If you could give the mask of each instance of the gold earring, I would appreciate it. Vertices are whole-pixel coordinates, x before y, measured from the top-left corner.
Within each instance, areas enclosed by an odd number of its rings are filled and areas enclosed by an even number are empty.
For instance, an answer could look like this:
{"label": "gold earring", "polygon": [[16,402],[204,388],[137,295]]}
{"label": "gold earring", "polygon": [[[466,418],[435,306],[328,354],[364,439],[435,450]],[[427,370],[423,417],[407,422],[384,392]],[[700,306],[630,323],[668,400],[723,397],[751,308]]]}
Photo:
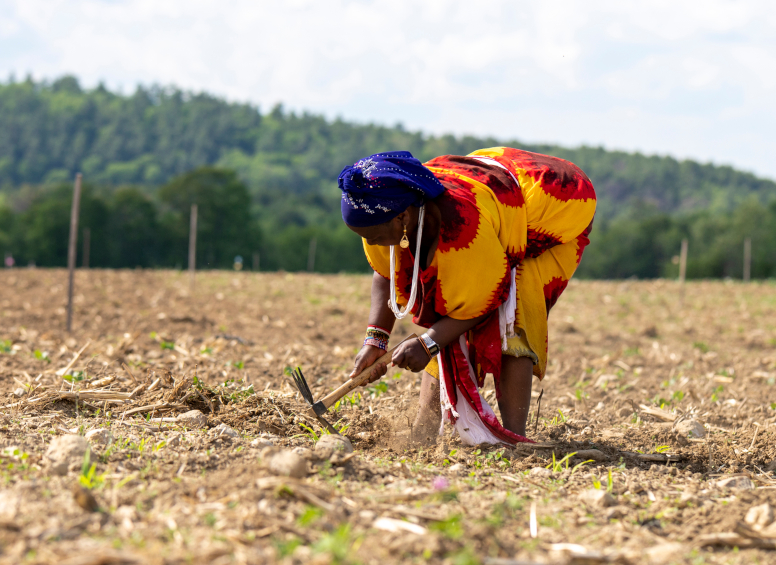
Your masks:
{"label": "gold earring", "polygon": [[400,240],[400,244],[399,244],[402,249],[406,249],[408,248],[410,244],[409,240],[407,236],[407,228],[405,224],[403,228],[404,231],[402,239]]}

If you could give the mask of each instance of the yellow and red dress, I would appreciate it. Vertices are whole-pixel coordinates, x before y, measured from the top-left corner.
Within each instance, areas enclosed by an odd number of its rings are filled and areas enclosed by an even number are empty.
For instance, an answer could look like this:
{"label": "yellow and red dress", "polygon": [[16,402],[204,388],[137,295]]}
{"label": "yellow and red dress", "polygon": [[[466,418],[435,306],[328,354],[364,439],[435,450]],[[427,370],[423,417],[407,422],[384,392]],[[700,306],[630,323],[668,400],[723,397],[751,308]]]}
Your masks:
{"label": "yellow and red dress", "polygon": [[[547,359],[547,316],[576,269],[587,244],[596,206],[595,192],[589,178],[572,163],[558,158],[505,147],[477,150],[468,156],[442,156],[425,163],[447,190],[434,200],[442,215],[438,246],[431,263],[420,273],[418,299],[413,309],[415,323],[428,328],[444,316],[465,320],[493,313],[466,336],[464,351],[454,342],[440,353],[445,379],[471,389],[462,374],[471,363],[478,386],[482,386],[485,374],[492,373],[498,382],[502,354],[533,357],[535,376],[544,377]],[[411,289],[414,258],[410,249],[396,248],[396,285],[397,303],[406,305]],[[389,248],[364,243],[366,256],[373,269],[387,279],[390,274]],[[510,305],[505,336],[504,304]],[[434,374],[438,371],[433,361],[426,370]],[[508,436],[509,442],[520,441]]]}

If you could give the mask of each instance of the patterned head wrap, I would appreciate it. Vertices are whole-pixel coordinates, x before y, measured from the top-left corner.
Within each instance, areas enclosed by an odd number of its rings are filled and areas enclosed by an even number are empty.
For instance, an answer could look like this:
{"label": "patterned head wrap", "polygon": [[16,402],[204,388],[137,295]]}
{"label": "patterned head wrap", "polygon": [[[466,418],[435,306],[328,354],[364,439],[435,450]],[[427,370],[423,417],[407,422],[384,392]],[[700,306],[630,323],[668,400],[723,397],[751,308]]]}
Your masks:
{"label": "patterned head wrap", "polygon": [[355,227],[368,227],[388,222],[412,205],[420,206],[427,200],[437,197],[444,191],[444,187],[434,175],[407,151],[392,152],[375,154],[343,169],[338,178],[338,186],[343,192],[341,204],[342,217],[346,224]]}

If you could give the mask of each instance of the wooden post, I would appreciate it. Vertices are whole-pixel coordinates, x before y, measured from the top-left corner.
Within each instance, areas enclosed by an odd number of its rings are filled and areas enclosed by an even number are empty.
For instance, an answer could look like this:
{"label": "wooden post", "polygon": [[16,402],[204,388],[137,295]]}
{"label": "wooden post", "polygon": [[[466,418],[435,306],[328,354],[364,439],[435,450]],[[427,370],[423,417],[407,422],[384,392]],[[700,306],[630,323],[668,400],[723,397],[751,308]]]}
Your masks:
{"label": "wooden post", "polygon": [[317,244],[317,240],[314,236],[310,241],[309,249],[308,253],[307,270],[309,272],[313,272],[315,264],[315,257]]}
{"label": "wooden post", "polygon": [[687,256],[688,252],[688,239],[683,239],[681,243],[680,261],[680,265],[679,282],[684,284],[686,277]]}
{"label": "wooden post", "polygon": [[86,227],[83,231],[83,235],[84,239],[83,243],[82,264],[83,268],[87,269],[89,268],[90,250],[90,228]]}
{"label": "wooden post", "polygon": [[74,273],[76,262],[77,235],[80,207],[81,188],[82,180],[82,174],[78,173],[75,178],[73,198],[72,202],[68,252],[68,275],[69,279],[67,317],[67,332],[72,332],[72,310],[74,287]]}
{"label": "wooden post", "polygon": [[752,259],[751,254],[751,238],[746,238],[744,241],[744,254],[743,277],[743,281],[746,283],[750,282],[751,278],[751,263]]}
{"label": "wooden post", "polygon": [[253,255],[253,271],[258,272],[260,268],[260,255],[258,252],[254,252]]}
{"label": "wooden post", "polygon": [[189,254],[188,265],[190,280],[190,284],[193,289],[195,279],[196,257],[196,249],[197,221],[198,209],[197,204],[191,204],[190,225]]}

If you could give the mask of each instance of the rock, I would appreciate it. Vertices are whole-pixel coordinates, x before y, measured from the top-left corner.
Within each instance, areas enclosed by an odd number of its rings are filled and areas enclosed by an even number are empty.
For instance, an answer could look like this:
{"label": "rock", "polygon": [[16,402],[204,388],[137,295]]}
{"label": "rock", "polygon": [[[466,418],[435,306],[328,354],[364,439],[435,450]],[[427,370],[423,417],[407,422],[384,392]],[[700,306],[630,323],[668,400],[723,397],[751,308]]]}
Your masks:
{"label": "rock", "polygon": [[208,435],[212,435],[216,437],[222,437],[224,436],[232,438],[239,438],[240,434],[230,427],[223,423],[222,423],[208,431]]}
{"label": "rock", "polygon": [[768,504],[767,503],[750,508],[745,517],[745,522],[757,529],[765,528],[774,522],[774,515],[773,508]]}
{"label": "rock", "polygon": [[103,428],[89,430],[84,436],[86,440],[92,443],[102,445],[110,443],[112,436],[110,430]]}
{"label": "rock", "polygon": [[78,484],[74,484],[72,487],[72,492],[74,500],[81,508],[89,512],[97,512],[99,509],[99,505],[96,500],[91,491]]}
{"label": "rock", "polygon": [[599,489],[590,489],[582,492],[580,495],[581,500],[592,506],[599,507],[608,507],[616,505],[616,501],[610,493]]}
{"label": "rock", "polygon": [[309,461],[314,459],[314,455],[312,451],[308,448],[304,447],[297,447],[292,450],[292,452]]}
{"label": "rock", "polygon": [[619,409],[617,413],[620,418],[628,418],[630,417],[634,414],[634,410],[630,407],[623,407]]}
{"label": "rock", "polygon": [[719,488],[724,488],[746,490],[754,489],[754,486],[751,480],[745,476],[733,476],[720,479],[714,484]]}
{"label": "rock", "polygon": [[269,447],[274,446],[274,443],[270,440],[263,438],[258,438],[251,441],[250,446],[258,448]]}
{"label": "rock", "polygon": [[166,440],[166,446],[173,449],[177,448],[181,446],[183,441],[183,437],[182,434],[175,434],[170,436]]}
{"label": "rock", "polygon": [[25,394],[25,389],[21,387],[17,387],[13,392],[14,395],[18,398],[20,398],[24,396]]}
{"label": "rock", "polygon": [[620,519],[627,515],[628,507],[619,505],[621,506],[615,506],[610,508],[606,511],[605,516],[607,520]]}
{"label": "rock", "polygon": [[679,543],[661,543],[645,550],[644,554],[651,565],[661,565],[674,562],[687,551],[686,547]]}
{"label": "rock", "polygon": [[336,453],[342,455],[353,452],[353,448],[349,439],[341,435],[327,434],[321,437],[315,445],[314,452],[321,459],[329,459]]}
{"label": "rock", "polygon": [[197,410],[192,410],[177,416],[176,421],[179,424],[187,428],[194,429],[201,429],[206,427],[207,423],[207,419],[201,411]]}
{"label": "rock", "polygon": [[610,459],[604,453],[597,449],[591,449],[587,450],[582,450],[577,452],[575,456],[584,460],[588,460],[591,459],[595,461],[607,461]]}
{"label": "rock", "polygon": [[44,456],[50,461],[52,471],[57,474],[62,475],[66,474],[70,465],[80,465],[83,461],[84,455],[89,448],[89,445],[85,438],[79,435],[72,434],[54,438]]}
{"label": "rock", "polygon": [[774,459],[774,460],[767,464],[765,468],[766,472],[771,472],[776,471],[776,459]]}
{"label": "rock", "polygon": [[703,425],[695,420],[684,420],[675,425],[675,431],[682,436],[686,438],[688,437],[693,438],[704,438],[706,435],[706,431]]}
{"label": "rock", "polygon": [[275,475],[286,476],[294,478],[302,478],[306,476],[308,471],[308,467],[307,460],[293,451],[282,451],[272,456],[268,466],[270,471]]}
{"label": "rock", "polygon": [[0,521],[9,523],[13,521],[18,513],[21,502],[21,498],[9,490],[0,491]]}
{"label": "rock", "polygon": [[459,474],[465,472],[466,470],[463,464],[459,463],[455,463],[448,468],[448,471],[452,473]]}
{"label": "rock", "polygon": [[530,470],[529,476],[533,477],[542,478],[550,478],[553,474],[551,470],[543,467],[535,467]]}

